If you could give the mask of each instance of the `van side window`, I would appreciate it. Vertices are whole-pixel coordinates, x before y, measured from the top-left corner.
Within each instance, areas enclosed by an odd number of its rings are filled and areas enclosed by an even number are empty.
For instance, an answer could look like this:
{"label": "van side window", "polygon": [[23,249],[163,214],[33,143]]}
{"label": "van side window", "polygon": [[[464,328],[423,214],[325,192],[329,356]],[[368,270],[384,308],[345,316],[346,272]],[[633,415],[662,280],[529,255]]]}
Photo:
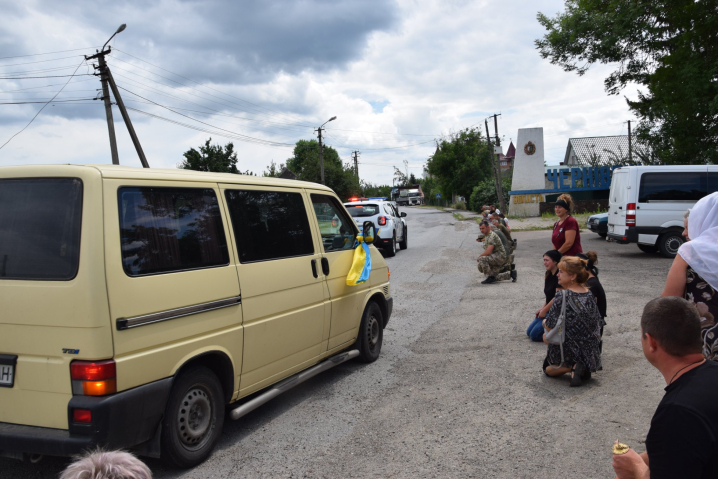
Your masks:
{"label": "van side window", "polygon": [[708,175],[708,189],[706,193],[711,194],[718,191],[718,172],[709,172]]}
{"label": "van side window", "polygon": [[213,189],[199,188],[123,187],[118,189],[118,197],[123,268],[128,276],[138,276],[220,266],[229,264],[227,244],[216,194]]}
{"label": "van side window", "polygon": [[81,179],[71,178],[28,178],[24,179],[0,179],[0,279],[68,281],[76,277],[79,265],[83,194],[83,185]]}
{"label": "van side window", "polygon": [[344,209],[335,198],[327,195],[311,194],[311,199],[319,225],[324,251],[329,252],[352,249],[357,231],[352,220],[346,213]]}
{"label": "van side window", "polygon": [[644,173],[641,177],[638,203],[644,203],[660,201],[689,201],[693,202],[697,201],[707,194],[707,177],[706,173],[694,172],[696,173]]}
{"label": "van side window", "polygon": [[301,193],[246,190],[226,190],[225,194],[241,263],[246,263],[309,255],[314,254],[314,248],[307,213]]}

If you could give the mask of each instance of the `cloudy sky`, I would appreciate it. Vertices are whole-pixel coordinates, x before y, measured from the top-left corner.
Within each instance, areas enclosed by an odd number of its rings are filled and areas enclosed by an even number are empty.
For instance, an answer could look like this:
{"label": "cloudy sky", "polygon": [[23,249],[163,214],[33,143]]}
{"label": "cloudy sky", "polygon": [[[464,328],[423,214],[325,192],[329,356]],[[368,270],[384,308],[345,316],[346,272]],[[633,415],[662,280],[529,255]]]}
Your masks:
{"label": "cloudy sky", "polygon": [[[46,0],[0,1],[0,146],[24,127],[48,100],[65,87],[28,127],[0,150],[0,165],[47,163],[112,163],[103,103],[95,100],[100,83],[83,57],[103,44],[122,22],[128,28],[114,38],[108,60],[151,167],[173,167],[181,160],[183,152],[208,140],[222,144],[232,141],[239,153],[240,169],[261,173],[271,162],[285,162],[296,140],[315,138],[314,128],[335,115],[338,119],[327,124],[326,141],[348,162],[352,150],[360,151],[360,178],[378,184],[391,183],[393,166],[403,167],[407,160],[410,172],[420,175],[424,161],[434,152],[434,139],[485,121],[486,116],[501,112],[499,131],[505,149],[520,127],[543,127],[548,164],[562,162],[569,137],[625,134],[630,115],[623,96],[608,97],[603,91],[603,80],[613,66],[599,65],[581,78],[541,59],[533,44],[544,32],[536,20],[537,11],[552,15],[563,9],[563,0],[271,0],[257,1],[185,0],[70,0],[61,2]],[[113,106],[121,165],[141,165],[117,109]],[[634,97],[635,88],[623,92]]]}

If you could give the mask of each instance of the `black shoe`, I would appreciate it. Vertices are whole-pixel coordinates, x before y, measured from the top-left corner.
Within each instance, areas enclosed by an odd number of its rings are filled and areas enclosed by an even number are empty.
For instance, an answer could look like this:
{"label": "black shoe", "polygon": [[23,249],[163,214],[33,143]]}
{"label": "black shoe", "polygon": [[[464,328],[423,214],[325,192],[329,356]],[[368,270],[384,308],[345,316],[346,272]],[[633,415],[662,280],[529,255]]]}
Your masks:
{"label": "black shoe", "polygon": [[512,277],[512,282],[516,282],[517,278],[517,271],[514,269],[512,269],[510,273],[511,279]]}
{"label": "black shoe", "polygon": [[582,380],[585,376],[587,371],[586,370],[582,363],[578,362],[574,366],[570,383],[570,387],[580,387],[582,384]]}
{"label": "black shoe", "polygon": [[485,280],[480,283],[483,284],[492,284],[492,283],[496,282],[496,278],[494,276],[490,276],[485,279]]}

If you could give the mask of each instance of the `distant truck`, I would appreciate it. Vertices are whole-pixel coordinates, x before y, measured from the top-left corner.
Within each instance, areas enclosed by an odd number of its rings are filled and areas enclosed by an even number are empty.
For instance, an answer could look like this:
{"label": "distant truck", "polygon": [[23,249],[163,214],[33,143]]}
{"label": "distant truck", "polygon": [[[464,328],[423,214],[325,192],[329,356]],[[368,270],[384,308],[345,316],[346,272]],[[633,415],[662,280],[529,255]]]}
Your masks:
{"label": "distant truck", "polygon": [[392,201],[395,201],[398,206],[408,206],[424,204],[424,194],[419,183],[414,185],[412,185],[394,188],[391,192],[391,197]]}

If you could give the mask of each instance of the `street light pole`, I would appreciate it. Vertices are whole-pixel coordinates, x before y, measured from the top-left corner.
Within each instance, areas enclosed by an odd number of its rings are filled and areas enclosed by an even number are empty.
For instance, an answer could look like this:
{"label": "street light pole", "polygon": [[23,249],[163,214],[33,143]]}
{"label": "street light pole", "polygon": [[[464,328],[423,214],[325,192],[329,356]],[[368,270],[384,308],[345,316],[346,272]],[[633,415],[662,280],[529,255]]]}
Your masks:
{"label": "street light pole", "polygon": [[319,150],[320,161],[321,181],[323,185],[325,184],[324,167],[323,156],[322,133],[322,127],[327,123],[336,119],[338,117],[334,116],[328,120],[317,129],[318,134]]}

